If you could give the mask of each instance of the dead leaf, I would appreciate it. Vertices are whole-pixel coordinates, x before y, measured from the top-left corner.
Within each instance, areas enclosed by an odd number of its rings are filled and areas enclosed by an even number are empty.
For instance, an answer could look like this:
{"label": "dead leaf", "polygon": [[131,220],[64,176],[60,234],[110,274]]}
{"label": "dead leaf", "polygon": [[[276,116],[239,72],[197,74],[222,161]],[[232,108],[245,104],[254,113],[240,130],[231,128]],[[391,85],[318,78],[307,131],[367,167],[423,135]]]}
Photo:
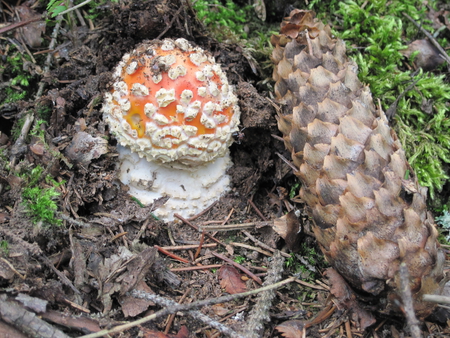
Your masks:
{"label": "dead leaf", "polygon": [[[144,299],[140,299],[130,296],[125,295],[118,298],[120,303],[122,311],[125,317],[134,317],[138,315],[147,310],[148,307],[154,305],[154,303],[148,300]],[[155,294],[142,279],[139,284],[134,289],[138,291],[143,291],[150,294]]]}
{"label": "dead leaf", "polygon": [[287,338],[299,338],[304,336],[304,331],[306,330],[305,323],[304,321],[298,320],[288,320],[290,321],[286,321],[275,327],[275,329],[279,331],[282,335],[283,336]]}
{"label": "dead leaf", "polygon": [[[28,45],[33,48],[40,46],[42,41],[41,34],[45,32],[46,25],[45,21],[40,20],[29,23],[25,26],[18,29],[17,32],[19,36],[15,36],[21,39]],[[42,16],[36,12],[36,11],[25,5],[17,6],[15,8],[20,18],[20,21],[26,21]]]}
{"label": "dead leaf", "polygon": [[189,336],[189,332],[186,326],[182,325],[180,329],[176,335],[166,334],[162,332],[158,331],[151,330],[141,327],[141,331],[143,332],[143,337],[146,338],[188,338]]}
{"label": "dead leaf", "polygon": [[231,294],[241,293],[246,291],[246,284],[242,281],[241,276],[235,267],[228,265],[223,265],[219,270],[219,278],[221,287],[225,289],[225,291]]}
{"label": "dead leaf", "polygon": [[0,259],[0,277],[5,279],[8,280],[12,279],[15,275],[15,273],[11,267],[7,264],[6,260]]}
{"label": "dead leaf", "polygon": [[350,311],[352,320],[358,323],[360,328],[363,330],[376,322],[374,316],[368,311],[361,307],[353,291],[343,278],[337,271],[332,268],[327,268],[324,274],[328,277],[331,287],[330,292],[334,295],[342,306]]}
{"label": "dead leaf", "polygon": [[442,65],[445,61],[440,55],[439,50],[427,39],[420,40],[416,40],[411,43],[406,50],[401,53],[409,58],[411,54],[418,51],[420,53],[415,56],[414,61],[415,65],[421,68],[426,71],[431,71]]}
{"label": "dead leaf", "polygon": [[30,144],[30,149],[34,154],[42,156],[44,153],[45,146],[39,141],[35,143],[31,145]]}
{"label": "dead leaf", "polygon": [[295,211],[293,210],[285,215],[274,220],[273,230],[279,234],[285,241],[287,246],[290,250],[294,252],[299,250],[302,241],[304,236],[303,232],[303,228],[298,217],[295,215]]}
{"label": "dead leaf", "polygon": [[222,306],[221,304],[216,304],[211,307],[213,311],[216,315],[221,317],[224,316],[229,313],[230,309],[227,308]]}

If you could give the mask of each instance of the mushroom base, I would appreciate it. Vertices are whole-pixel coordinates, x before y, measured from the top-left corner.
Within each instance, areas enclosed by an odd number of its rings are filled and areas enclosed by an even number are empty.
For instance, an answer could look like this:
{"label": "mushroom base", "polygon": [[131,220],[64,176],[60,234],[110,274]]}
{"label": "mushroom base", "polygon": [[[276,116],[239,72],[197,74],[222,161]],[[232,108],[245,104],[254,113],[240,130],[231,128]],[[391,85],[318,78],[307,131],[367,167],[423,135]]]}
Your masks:
{"label": "mushroom base", "polygon": [[190,217],[199,213],[216,201],[226,192],[230,190],[230,178],[225,172],[232,164],[229,153],[210,163],[193,170],[186,170],[170,168],[154,162],[150,162],[122,146],[117,146],[120,161],[119,176],[120,181],[130,188],[129,194],[136,198],[144,205],[149,205],[159,198],[168,196],[170,200],[153,212],[156,216],[166,221],[173,221],[175,212],[184,217]]}

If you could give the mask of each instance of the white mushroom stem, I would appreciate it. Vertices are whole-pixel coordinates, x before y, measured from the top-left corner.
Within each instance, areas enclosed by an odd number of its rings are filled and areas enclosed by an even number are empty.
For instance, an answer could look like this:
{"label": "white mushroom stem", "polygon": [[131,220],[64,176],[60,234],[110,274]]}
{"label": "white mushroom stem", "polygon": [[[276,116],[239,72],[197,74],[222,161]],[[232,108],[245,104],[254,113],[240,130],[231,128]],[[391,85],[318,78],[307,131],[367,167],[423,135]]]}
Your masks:
{"label": "white mushroom stem", "polygon": [[225,172],[232,164],[229,153],[207,164],[194,169],[187,170],[170,168],[155,162],[150,162],[122,146],[117,146],[120,162],[119,179],[130,188],[129,193],[145,205],[150,205],[154,200],[168,195],[170,199],[153,213],[168,222],[174,220],[174,212],[182,216],[188,218],[204,210],[229,190],[230,178]]}

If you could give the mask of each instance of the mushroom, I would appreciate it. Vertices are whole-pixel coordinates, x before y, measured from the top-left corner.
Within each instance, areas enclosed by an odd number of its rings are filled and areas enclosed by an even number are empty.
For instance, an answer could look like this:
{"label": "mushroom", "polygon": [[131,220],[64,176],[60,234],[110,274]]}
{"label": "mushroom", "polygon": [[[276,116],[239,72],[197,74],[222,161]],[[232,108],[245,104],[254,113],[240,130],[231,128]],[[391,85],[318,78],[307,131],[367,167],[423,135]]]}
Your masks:
{"label": "mushroom", "polygon": [[232,134],[238,131],[240,112],[237,103],[237,98],[228,82],[225,74],[212,56],[198,47],[194,47],[185,39],[165,39],[161,41],[151,41],[140,44],[134,51],[125,55],[114,71],[112,90],[105,94],[104,103],[102,110],[104,118],[117,139],[120,164],[119,179],[130,188],[129,193],[147,206],[160,197],[169,197],[168,201],[154,212],[156,216],[168,221],[173,220],[174,212],[188,217],[201,211],[219,198],[230,189],[229,184],[230,180],[225,171],[232,165],[228,149],[233,141]]}

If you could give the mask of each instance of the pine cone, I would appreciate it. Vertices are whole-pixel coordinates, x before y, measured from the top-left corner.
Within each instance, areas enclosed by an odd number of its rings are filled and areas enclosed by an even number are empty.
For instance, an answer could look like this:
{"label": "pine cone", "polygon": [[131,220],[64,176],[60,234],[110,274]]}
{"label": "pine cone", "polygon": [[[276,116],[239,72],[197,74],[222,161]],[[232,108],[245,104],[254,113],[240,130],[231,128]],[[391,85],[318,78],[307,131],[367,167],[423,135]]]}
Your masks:
{"label": "pine cone", "polygon": [[444,256],[437,241],[437,232],[433,219],[426,206],[427,190],[419,185],[395,132],[390,126],[383,111],[374,105],[369,88],[362,85],[357,76],[357,65],[347,58],[345,43],[341,40],[332,38],[330,28],[317,20],[311,11],[293,10],[281,25],[281,35],[272,36],[273,50],[275,91],[278,102],[284,106],[278,117],[278,126],[283,135],[286,148],[291,152],[293,163],[299,170],[295,173],[303,184],[299,196],[307,205],[308,212],[314,221],[314,233],[327,260],[354,288],[384,300],[379,305],[381,311],[395,310],[394,301],[397,296],[399,265],[405,261],[411,277],[410,285],[413,295],[416,314],[423,319],[434,309],[432,304],[422,302],[422,293],[440,293],[439,283],[443,278],[443,268]]}

